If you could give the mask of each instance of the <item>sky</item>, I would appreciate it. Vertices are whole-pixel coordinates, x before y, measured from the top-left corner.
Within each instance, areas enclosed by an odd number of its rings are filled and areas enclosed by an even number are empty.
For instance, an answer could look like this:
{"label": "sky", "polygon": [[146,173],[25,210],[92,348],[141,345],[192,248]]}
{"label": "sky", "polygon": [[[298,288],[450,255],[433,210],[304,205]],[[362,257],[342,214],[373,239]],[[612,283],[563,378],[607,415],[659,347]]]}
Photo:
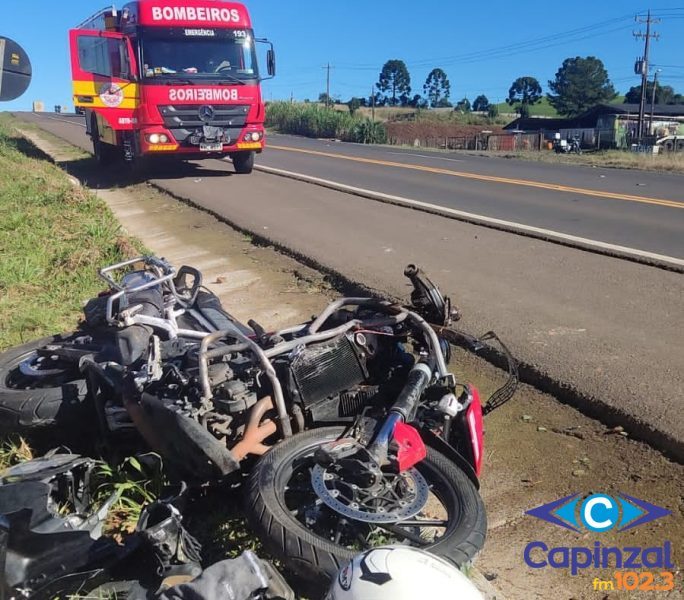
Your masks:
{"label": "sky", "polygon": [[[331,96],[346,100],[353,96],[368,96],[386,59],[405,60],[411,73],[413,93],[421,93],[427,75],[435,66],[445,70],[450,80],[453,101],[485,94],[492,103],[505,100],[511,83],[520,76],[537,77],[545,91],[563,61],[569,57],[594,55],[603,61],[617,90],[624,92],[641,81],[633,72],[635,59],[643,53],[643,42],[634,39],[632,32],[645,29],[633,19],[650,8],[660,21],[653,28],[661,37],[652,43],[651,63],[660,70],[658,80],[684,94],[684,0],[654,0],[653,7],[634,0],[575,0],[571,2],[516,0],[461,1],[437,0],[313,1],[247,0],[257,37],[267,37],[275,44],[278,61],[278,78],[264,84],[265,99],[315,99],[326,87],[326,64],[331,64]],[[34,100],[42,100],[48,108],[58,104],[71,106],[68,30],[109,3],[103,0],[2,0],[0,7],[0,34],[21,43],[32,59],[34,78],[24,97],[1,106],[3,110],[28,110]]]}

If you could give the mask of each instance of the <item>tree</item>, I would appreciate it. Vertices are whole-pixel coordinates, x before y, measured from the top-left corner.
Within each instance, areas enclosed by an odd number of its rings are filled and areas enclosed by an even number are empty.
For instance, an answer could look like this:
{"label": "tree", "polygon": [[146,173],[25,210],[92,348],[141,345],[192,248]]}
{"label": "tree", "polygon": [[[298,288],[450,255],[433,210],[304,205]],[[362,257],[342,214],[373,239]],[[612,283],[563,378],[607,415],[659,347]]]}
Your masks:
{"label": "tree", "polygon": [[423,87],[424,92],[430,104],[434,108],[443,107],[449,104],[449,100],[451,88],[450,83],[446,74],[441,68],[435,68],[429,74]]}
{"label": "tree", "polygon": [[578,57],[566,59],[556,74],[555,79],[549,82],[549,87],[553,94],[547,94],[550,103],[561,114],[568,116],[576,116],[599,104],[608,103],[616,97],[616,92],[609,79],[608,74],[601,60],[592,56],[584,58]]}
{"label": "tree", "polygon": [[506,102],[511,106],[515,107],[516,111],[524,118],[529,116],[531,106],[539,102],[542,96],[542,89],[537,79],[530,76],[520,77],[514,81],[509,90],[509,94]]}
{"label": "tree", "polygon": [[354,115],[357,110],[362,106],[365,107],[367,102],[365,98],[352,97],[347,103],[349,110],[351,115]]}
{"label": "tree", "polygon": [[386,105],[387,101],[384,95],[377,91],[374,95],[368,98],[368,105],[371,106],[375,105],[377,107],[382,107]]}
{"label": "tree", "polygon": [[[659,83],[656,84],[655,104],[676,104],[679,96],[671,86],[663,86]],[[641,100],[641,86],[639,85],[630,88],[625,97],[625,102],[628,103],[639,104]],[[646,90],[646,95],[647,105],[651,103],[653,96],[653,82],[648,82]]]}
{"label": "tree", "polygon": [[400,60],[394,59],[386,62],[381,71],[377,85],[378,90],[384,94],[391,106],[395,106],[400,103],[407,104],[410,98],[411,88],[410,75],[405,63]]}
{"label": "tree", "polygon": [[458,102],[455,107],[455,110],[465,113],[470,112],[471,110],[471,105],[470,101],[466,98],[464,98]]}
{"label": "tree", "polygon": [[484,95],[480,95],[475,98],[472,108],[476,112],[488,112],[490,107],[489,99]]}
{"label": "tree", "polygon": [[488,118],[493,119],[499,116],[499,109],[497,105],[495,104],[490,104],[488,111]]}
{"label": "tree", "polygon": [[417,94],[409,101],[408,105],[415,108],[421,109],[428,108],[429,102],[425,98],[418,94]]}

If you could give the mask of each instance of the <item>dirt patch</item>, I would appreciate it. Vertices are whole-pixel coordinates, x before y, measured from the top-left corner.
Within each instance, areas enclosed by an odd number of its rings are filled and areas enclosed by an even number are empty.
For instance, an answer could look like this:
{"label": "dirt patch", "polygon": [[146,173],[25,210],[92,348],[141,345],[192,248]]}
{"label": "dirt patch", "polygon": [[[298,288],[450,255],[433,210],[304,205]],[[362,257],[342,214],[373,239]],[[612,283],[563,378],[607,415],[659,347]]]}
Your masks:
{"label": "dirt patch", "polygon": [[386,127],[390,143],[396,145],[414,145],[417,139],[422,147],[434,146],[437,140],[441,140],[445,147],[450,147],[449,138],[473,138],[481,134],[484,129],[494,133],[500,133],[504,131],[498,126],[486,125],[471,125],[455,123],[432,121],[417,121],[413,122],[387,122]]}
{"label": "dirt patch", "polygon": [[[486,418],[485,463],[482,492],[488,512],[488,539],[477,566],[511,600],[547,599],[644,598],[644,592],[601,595],[593,591],[592,582],[595,577],[605,580],[613,578],[614,568],[606,571],[589,569],[585,575],[570,576],[567,570],[546,569],[534,570],[526,566],[523,559],[524,548],[532,541],[543,541],[550,548],[558,546],[580,546],[593,548],[595,540],[606,546],[661,546],[667,539],[672,542],[675,563],[680,570],[684,536],[684,466],[670,462],[656,451],[586,417],[577,411],[524,384],[515,399]],[[594,493],[623,493],[672,510],[672,516],[623,533],[577,534],[525,515],[525,511],[576,493],[587,495]],[[506,380],[502,372],[462,350],[457,350],[452,364],[457,376],[477,384],[485,397]],[[680,598],[679,593],[658,592],[658,598]]]}

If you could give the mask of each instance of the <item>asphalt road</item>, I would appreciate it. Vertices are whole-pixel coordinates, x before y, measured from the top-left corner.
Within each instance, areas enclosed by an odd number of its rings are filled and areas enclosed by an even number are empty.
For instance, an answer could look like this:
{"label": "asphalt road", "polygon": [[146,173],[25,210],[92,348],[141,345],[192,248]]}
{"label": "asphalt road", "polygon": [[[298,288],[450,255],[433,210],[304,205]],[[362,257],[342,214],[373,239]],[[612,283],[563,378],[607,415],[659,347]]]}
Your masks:
{"label": "asphalt road", "polygon": [[563,165],[450,153],[442,153],[359,145],[272,134],[269,138],[269,149],[259,160],[259,164],[454,209],[677,258],[684,258],[684,176],[680,175]]}
{"label": "asphalt road", "polygon": [[[635,432],[684,460],[684,417],[681,410],[684,393],[684,278],[680,274],[455,221],[262,173],[246,177],[232,177],[232,166],[224,161],[211,161],[156,172],[152,181],[161,188],[217,214],[229,222],[284,247],[312,262],[373,288],[399,296],[408,294],[401,272],[405,264],[413,261],[423,266],[464,311],[464,328],[474,333],[495,329],[521,360],[580,395],[592,400],[592,408],[606,420],[626,421]],[[681,246],[684,228],[676,225],[680,209],[583,196],[574,203],[551,189],[544,192],[557,213],[574,204],[586,208],[603,203],[613,207],[616,220],[629,211],[644,211],[644,229],[655,229],[661,209],[669,216],[662,225]],[[29,115],[22,117],[73,143],[88,148],[89,142],[75,119]],[[623,183],[641,178],[656,187],[661,180],[671,182],[650,195],[673,199],[677,177],[614,171],[614,177]],[[313,174],[330,179],[328,170],[338,159],[325,157],[326,163],[307,164],[323,158],[280,150],[282,156],[295,156]],[[476,180],[484,196],[502,189],[511,206],[515,205],[522,186]],[[509,169],[518,169],[516,178],[530,180],[541,167],[533,163],[510,163]],[[342,170],[357,184],[368,168],[363,164],[345,160]],[[335,146],[335,152],[368,153],[377,149]],[[494,163],[467,158],[485,173]],[[278,160],[278,151],[270,150],[262,158],[262,163]],[[572,169],[563,175],[569,181],[585,169]],[[407,181],[424,174],[408,170]],[[471,181],[454,177],[455,186]],[[625,223],[639,218],[631,212]],[[407,154],[402,161],[420,160]]]}

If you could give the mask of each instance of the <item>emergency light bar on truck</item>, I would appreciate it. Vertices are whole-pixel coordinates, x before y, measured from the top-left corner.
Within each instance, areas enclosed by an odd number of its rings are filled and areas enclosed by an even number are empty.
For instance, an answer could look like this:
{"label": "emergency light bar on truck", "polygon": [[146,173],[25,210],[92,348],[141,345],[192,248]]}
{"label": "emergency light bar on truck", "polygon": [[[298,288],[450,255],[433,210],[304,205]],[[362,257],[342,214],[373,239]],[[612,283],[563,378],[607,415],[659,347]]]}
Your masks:
{"label": "emergency light bar on truck", "polygon": [[[127,4],[120,10],[109,8],[96,13],[70,32],[70,42],[74,105],[85,112],[86,130],[92,139],[94,154],[102,165],[122,156],[128,163],[139,164],[148,156],[169,155],[184,158],[230,156],[238,173],[251,173],[255,155],[263,151],[265,144],[264,120],[265,110],[260,85],[263,80],[275,76],[275,54],[271,42],[255,38],[249,13],[244,5],[220,0],[138,0]],[[267,77],[260,76],[256,48],[258,42],[267,43]]]}

